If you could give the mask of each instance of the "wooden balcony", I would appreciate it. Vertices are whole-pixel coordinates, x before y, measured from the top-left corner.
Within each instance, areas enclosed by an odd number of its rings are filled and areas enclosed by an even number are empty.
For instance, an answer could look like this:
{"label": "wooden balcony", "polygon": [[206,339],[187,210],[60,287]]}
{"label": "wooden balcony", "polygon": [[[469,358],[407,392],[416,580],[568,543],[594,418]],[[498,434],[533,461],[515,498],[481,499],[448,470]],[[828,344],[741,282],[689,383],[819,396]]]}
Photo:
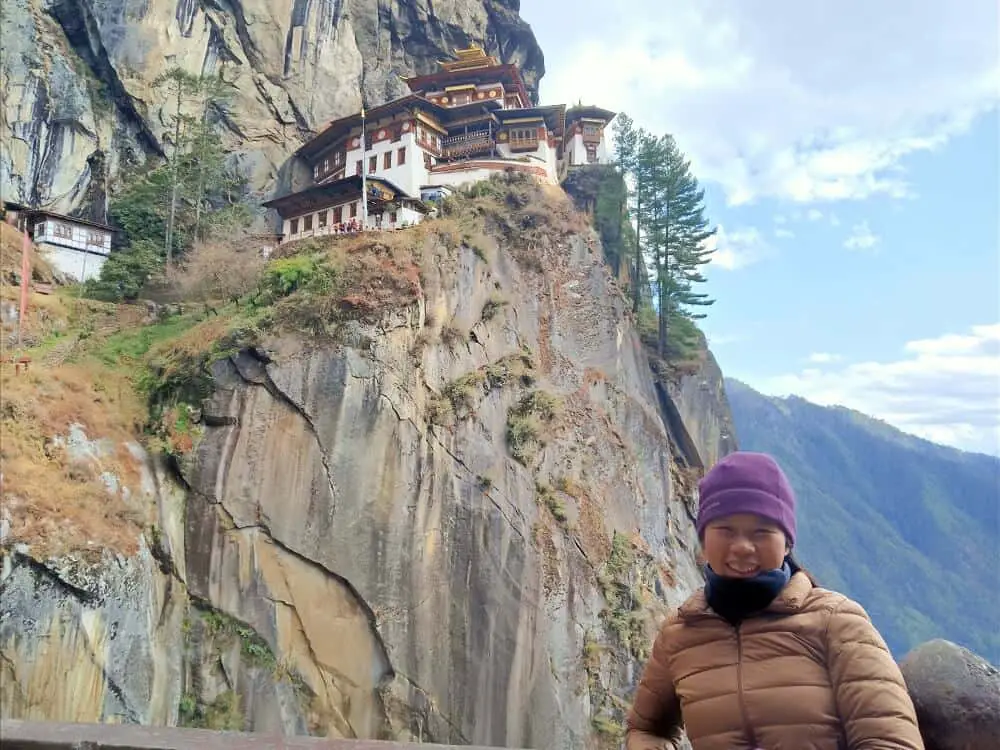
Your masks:
{"label": "wooden balcony", "polygon": [[442,138],[442,155],[446,158],[464,158],[483,155],[492,153],[494,148],[494,140],[490,133],[485,131],[476,131]]}

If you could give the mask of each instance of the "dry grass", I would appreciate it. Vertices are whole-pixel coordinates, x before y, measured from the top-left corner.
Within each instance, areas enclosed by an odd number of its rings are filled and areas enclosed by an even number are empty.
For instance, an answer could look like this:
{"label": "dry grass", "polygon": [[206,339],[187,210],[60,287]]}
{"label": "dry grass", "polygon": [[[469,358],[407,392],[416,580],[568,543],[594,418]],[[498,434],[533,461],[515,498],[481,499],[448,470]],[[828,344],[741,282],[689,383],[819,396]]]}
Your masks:
{"label": "dry grass", "polygon": [[[137,506],[127,504],[120,493],[112,494],[99,476],[109,471],[137,497],[140,468],[123,443],[136,439],[146,411],[128,382],[111,370],[81,365],[67,365],[48,370],[39,368],[17,377],[5,369],[0,417],[3,509],[10,520],[12,541],[30,544],[36,557],[71,552],[96,552],[106,547],[127,555],[134,553],[145,515]],[[66,436],[71,424],[81,424],[89,439],[108,439],[112,447],[108,456],[74,460],[52,437]]]}
{"label": "dry grass", "polygon": [[579,211],[561,188],[542,184],[523,174],[513,173],[495,176],[488,180],[471,185],[447,199],[443,206],[444,216],[457,221],[464,229],[462,235],[466,242],[486,236],[498,238],[501,246],[526,268],[539,272],[543,270],[545,253],[566,236],[589,233],[592,229],[587,215]]}
{"label": "dry grass", "polygon": [[365,251],[347,256],[342,267],[346,292],[341,299],[342,308],[346,311],[362,317],[369,317],[386,310],[403,308],[416,302],[421,293],[419,259],[411,253],[399,253],[376,245]]}
{"label": "dry grass", "polygon": [[[279,263],[294,258],[319,258],[334,280],[309,289],[305,283],[284,298],[272,301],[278,326],[296,328],[318,335],[332,332],[342,320],[361,319],[374,322],[390,311],[404,309],[417,302],[425,292],[424,286],[438,275],[428,270],[453,264],[461,247],[468,248],[487,264],[503,249],[527,267],[541,272],[544,253],[556,250],[567,235],[590,231],[588,217],[577,210],[563,191],[514,173],[475,184],[446,200],[442,216],[404,231],[312,238],[281,245],[272,258]],[[497,300],[484,312],[487,319],[497,312],[501,303]],[[273,263],[264,271],[265,279],[280,268]]]}
{"label": "dry grass", "polygon": [[298,256],[317,258],[330,274],[332,282],[317,289],[302,288],[276,304],[275,309],[279,323],[296,327],[296,323],[305,323],[308,329],[317,332],[326,325],[350,319],[377,320],[386,312],[405,308],[417,302],[422,294],[423,263],[437,244],[433,231],[417,227],[403,232],[356,235],[344,237],[332,236],[282,245],[274,257],[278,261]]}
{"label": "dry grass", "polygon": [[562,581],[561,577],[558,552],[553,539],[552,530],[544,523],[538,520],[533,526],[533,540],[541,558],[541,582],[544,595],[548,598],[558,593],[562,588]]}
{"label": "dry grass", "polygon": [[581,490],[576,494],[579,510],[579,519],[578,523],[581,543],[589,559],[595,564],[600,564],[606,561],[611,551],[611,542],[605,527],[604,517],[601,508],[589,493]]}
{"label": "dry grass", "polygon": [[[29,288],[28,311],[22,333],[22,344],[27,347],[36,346],[46,338],[66,331],[79,303],[60,294],[40,294]],[[23,235],[9,224],[0,222],[0,300],[19,305],[22,243]],[[53,268],[42,256],[34,244],[29,244],[33,283],[53,283]],[[17,322],[4,325],[1,348],[7,354],[6,348],[14,343]]]}
{"label": "dry grass", "polygon": [[[0,221],[0,274],[4,284],[16,284],[20,276],[23,234],[8,223]],[[54,276],[54,270],[51,264],[42,255],[34,244],[29,242],[29,254],[32,270],[32,279],[37,282],[52,283]]]}

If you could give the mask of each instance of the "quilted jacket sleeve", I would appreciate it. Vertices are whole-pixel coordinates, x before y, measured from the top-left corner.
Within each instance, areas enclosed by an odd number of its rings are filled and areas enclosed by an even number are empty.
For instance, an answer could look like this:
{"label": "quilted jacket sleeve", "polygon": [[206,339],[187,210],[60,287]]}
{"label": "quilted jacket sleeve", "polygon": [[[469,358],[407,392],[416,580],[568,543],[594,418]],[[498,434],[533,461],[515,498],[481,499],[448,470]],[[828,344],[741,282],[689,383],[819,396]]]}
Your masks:
{"label": "quilted jacket sleeve", "polygon": [[675,750],[681,726],[681,714],[679,701],[675,691],[673,678],[668,665],[668,650],[669,627],[665,626],[660,631],[654,643],[653,650],[636,690],[635,697],[627,718],[626,750]]}
{"label": "quilted jacket sleeve", "polygon": [[834,611],[828,625],[829,670],[835,691],[837,707],[845,730],[849,750],[924,750],[913,704],[900,671],[883,639],[862,607],[850,599],[844,599]]}

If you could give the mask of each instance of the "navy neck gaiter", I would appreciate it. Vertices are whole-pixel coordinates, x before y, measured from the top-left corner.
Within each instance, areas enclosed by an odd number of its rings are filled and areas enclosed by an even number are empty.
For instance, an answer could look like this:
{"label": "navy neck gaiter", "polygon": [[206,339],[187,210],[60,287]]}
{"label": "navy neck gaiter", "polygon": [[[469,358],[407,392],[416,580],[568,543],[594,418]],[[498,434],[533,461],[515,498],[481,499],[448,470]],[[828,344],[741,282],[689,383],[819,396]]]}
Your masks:
{"label": "navy neck gaiter", "polygon": [[737,625],[747,617],[764,609],[775,599],[790,579],[792,571],[787,557],[780,568],[764,571],[751,578],[738,579],[720,576],[706,563],[707,580],[705,586],[705,592],[708,603],[715,612],[733,625]]}

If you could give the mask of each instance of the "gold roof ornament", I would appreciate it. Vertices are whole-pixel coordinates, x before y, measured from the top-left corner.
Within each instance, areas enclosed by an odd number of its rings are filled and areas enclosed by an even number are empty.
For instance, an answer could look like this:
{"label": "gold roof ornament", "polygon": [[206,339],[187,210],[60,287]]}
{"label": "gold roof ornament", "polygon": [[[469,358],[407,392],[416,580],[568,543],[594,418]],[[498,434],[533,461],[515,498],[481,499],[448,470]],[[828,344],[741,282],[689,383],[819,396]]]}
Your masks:
{"label": "gold roof ornament", "polygon": [[484,50],[476,44],[464,49],[456,49],[455,54],[458,59],[451,61],[439,61],[439,64],[444,71],[451,72],[471,70],[499,66],[500,62],[496,57],[486,54]]}

